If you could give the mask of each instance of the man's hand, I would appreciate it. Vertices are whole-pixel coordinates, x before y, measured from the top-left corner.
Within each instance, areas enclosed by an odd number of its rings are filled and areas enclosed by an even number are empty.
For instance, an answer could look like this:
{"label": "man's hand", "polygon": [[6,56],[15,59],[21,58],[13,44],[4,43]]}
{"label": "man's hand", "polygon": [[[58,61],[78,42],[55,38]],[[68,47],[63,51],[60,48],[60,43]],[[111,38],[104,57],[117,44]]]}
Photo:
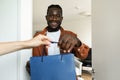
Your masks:
{"label": "man's hand", "polygon": [[75,47],[80,47],[81,45],[81,41],[74,35],[66,34],[62,36],[58,44],[58,45],[60,48],[61,49],[62,49],[64,53],[69,52]]}

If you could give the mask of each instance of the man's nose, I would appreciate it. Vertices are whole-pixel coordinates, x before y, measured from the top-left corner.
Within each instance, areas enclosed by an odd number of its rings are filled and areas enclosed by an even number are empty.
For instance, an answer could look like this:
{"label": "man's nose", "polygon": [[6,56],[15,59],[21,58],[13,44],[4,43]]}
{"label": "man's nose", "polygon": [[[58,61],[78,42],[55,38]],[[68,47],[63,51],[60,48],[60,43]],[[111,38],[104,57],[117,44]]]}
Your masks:
{"label": "man's nose", "polygon": [[52,16],[54,17],[52,18],[54,21],[58,19],[57,18],[56,16]]}

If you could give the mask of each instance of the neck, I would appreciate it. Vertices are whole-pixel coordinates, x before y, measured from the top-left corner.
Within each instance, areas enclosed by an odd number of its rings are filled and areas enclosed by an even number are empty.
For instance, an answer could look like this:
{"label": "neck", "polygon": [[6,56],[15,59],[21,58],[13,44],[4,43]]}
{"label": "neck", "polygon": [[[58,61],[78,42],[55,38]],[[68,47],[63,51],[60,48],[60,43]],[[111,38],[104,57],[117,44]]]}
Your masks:
{"label": "neck", "polygon": [[60,26],[54,29],[48,26],[47,28],[48,32],[55,32],[57,31],[62,27]]}

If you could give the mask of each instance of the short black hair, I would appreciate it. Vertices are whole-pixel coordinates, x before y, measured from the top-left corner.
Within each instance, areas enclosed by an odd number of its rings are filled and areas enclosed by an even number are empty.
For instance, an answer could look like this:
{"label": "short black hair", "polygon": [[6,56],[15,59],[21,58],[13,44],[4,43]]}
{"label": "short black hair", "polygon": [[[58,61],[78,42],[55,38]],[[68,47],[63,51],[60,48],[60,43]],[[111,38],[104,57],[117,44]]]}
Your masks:
{"label": "short black hair", "polygon": [[48,5],[47,14],[48,14],[49,9],[52,8],[57,8],[61,10],[61,15],[62,13],[62,9],[60,5],[56,4],[57,5],[53,4],[49,6]]}

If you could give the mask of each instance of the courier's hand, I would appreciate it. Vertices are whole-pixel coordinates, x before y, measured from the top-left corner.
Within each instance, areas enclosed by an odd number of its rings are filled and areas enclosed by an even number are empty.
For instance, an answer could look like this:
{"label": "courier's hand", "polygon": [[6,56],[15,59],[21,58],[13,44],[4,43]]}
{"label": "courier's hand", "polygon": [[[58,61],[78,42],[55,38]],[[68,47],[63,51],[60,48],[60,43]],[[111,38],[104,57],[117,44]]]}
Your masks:
{"label": "courier's hand", "polygon": [[61,47],[59,48],[63,50],[63,52],[69,52],[75,47],[80,47],[81,43],[81,42],[76,36],[68,34],[66,34],[62,36],[58,44],[59,47]]}
{"label": "courier's hand", "polygon": [[40,34],[38,35],[32,39],[28,41],[28,45],[31,47],[36,47],[41,45],[45,45],[49,46],[50,44],[50,39],[46,36]]}

